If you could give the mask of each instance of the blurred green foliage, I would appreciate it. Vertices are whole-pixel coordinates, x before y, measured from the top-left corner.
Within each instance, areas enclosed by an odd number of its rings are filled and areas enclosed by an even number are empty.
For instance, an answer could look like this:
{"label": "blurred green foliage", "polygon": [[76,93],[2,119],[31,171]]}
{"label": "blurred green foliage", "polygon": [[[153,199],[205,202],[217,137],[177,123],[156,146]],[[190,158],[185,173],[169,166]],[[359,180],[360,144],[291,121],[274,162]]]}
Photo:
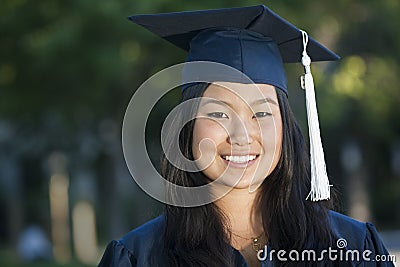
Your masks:
{"label": "blurred green foliage", "polygon": [[[334,63],[317,63],[313,65],[321,127],[329,171],[336,188],[341,191],[342,199],[346,204],[346,172],[341,161],[342,150],[347,142],[356,142],[361,149],[363,170],[368,174],[367,185],[373,217],[379,225],[394,228],[400,226],[400,173],[396,171],[396,156],[400,148],[400,2],[396,0],[352,0],[254,1],[212,0],[195,1],[179,0],[93,1],[85,0],[53,1],[3,0],[0,5],[0,123],[6,124],[13,129],[10,139],[0,139],[0,146],[4,154],[20,159],[23,165],[21,198],[23,213],[21,225],[40,220],[48,230],[47,178],[44,163],[50,152],[57,150],[66,152],[71,159],[70,172],[75,168],[93,169],[98,196],[94,201],[98,213],[100,238],[105,241],[116,237],[108,230],[111,226],[109,213],[114,209],[105,202],[118,195],[124,208],[128,228],[143,221],[133,213],[144,197],[144,193],[124,194],[108,193],[117,190],[111,177],[112,161],[106,153],[108,142],[86,143],[86,135],[101,136],[107,121],[115,122],[118,141],[124,111],[134,91],[141,83],[159,70],[184,60],[185,53],[125,19],[131,14],[165,12],[265,4],[342,56],[342,61]],[[287,68],[292,106],[305,131],[306,129],[303,93],[299,88],[297,77],[303,72],[300,66],[290,64]],[[92,160],[81,161],[83,143],[97,153]],[[149,124],[150,135],[158,136],[157,130],[160,123],[156,121]],[[9,242],[6,230],[0,232],[0,241]],[[176,103],[176,94],[169,94],[166,102]],[[0,204],[0,215],[6,215],[7,204]],[[2,222],[0,226],[7,229],[7,222]]]}

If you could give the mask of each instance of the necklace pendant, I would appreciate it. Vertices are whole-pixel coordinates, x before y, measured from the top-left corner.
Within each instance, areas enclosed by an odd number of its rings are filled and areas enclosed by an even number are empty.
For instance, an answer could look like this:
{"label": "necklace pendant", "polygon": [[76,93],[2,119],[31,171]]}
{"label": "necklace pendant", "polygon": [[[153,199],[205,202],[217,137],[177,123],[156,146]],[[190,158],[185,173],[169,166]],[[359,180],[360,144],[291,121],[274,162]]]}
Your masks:
{"label": "necklace pendant", "polygon": [[260,249],[261,251],[261,245],[258,240],[258,238],[254,238],[256,239],[253,239],[253,248],[257,253]]}

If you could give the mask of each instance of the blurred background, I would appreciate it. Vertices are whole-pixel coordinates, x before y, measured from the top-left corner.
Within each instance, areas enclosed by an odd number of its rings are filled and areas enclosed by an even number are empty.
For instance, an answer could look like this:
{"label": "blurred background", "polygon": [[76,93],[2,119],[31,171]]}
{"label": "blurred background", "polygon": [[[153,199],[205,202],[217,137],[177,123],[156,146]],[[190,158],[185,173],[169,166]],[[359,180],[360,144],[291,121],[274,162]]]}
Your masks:
{"label": "blurred background", "polygon": [[[264,4],[310,34],[343,58],[338,62],[313,64],[320,118],[321,130],[330,178],[337,193],[337,209],[357,219],[374,222],[392,253],[400,252],[400,2],[396,0],[278,1],[188,0],[143,0],[93,1],[83,0],[53,1],[2,0],[0,4],[0,266],[96,266],[108,241],[120,237],[129,230],[158,215],[162,210],[162,205],[149,197],[134,183],[125,164],[121,147],[121,131],[124,111],[137,87],[149,77],[164,68],[184,61],[184,52],[128,21],[126,17],[133,14],[194,10]],[[150,121],[146,133],[149,150],[156,165],[160,150],[157,144],[161,122],[158,118],[163,117],[178,100],[179,91],[167,95]],[[303,128],[307,130],[304,96],[299,86],[299,77],[303,71],[300,64],[287,65],[291,104]]]}

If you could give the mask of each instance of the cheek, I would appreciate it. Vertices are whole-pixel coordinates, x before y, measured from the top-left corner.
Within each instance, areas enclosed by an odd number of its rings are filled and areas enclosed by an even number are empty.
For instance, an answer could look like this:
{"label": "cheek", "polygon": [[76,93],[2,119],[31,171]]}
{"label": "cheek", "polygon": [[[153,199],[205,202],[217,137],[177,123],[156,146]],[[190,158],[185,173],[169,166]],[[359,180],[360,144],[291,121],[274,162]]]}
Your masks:
{"label": "cheek", "polygon": [[272,154],[275,150],[275,156],[279,158],[282,144],[283,135],[281,118],[277,117],[261,127],[262,133],[262,142],[264,149],[267,153]]}
{"label": "cheek", "polygon": [[275,146],[277,153],[277,159],[281,158],[280,157],[281,152],[282,148],[283,136],[283,126],[281,121],[280,119],[278,124],[277,122],[276,131],[276,142]]}
{"label": "cheek", "polygon": [[226,140],[226,132],[222,126],[215,122],[211,120],[207,119],[196,119],[193,130],[193,139],[192,146],[193,156],[195,160],[199,159],[203,153],[211,154],[209,153],[215,154],[215,148]]}

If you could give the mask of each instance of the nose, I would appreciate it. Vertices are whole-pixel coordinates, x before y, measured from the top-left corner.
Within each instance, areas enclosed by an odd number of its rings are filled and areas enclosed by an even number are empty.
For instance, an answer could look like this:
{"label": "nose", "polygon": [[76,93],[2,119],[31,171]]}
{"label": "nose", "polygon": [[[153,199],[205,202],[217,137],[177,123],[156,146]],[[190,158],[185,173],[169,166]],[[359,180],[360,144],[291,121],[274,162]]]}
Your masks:
{"label": "nose", "polygon": [[245,145],[251,144],[256,136],[258,131],[258,127],[257,123],[242,118],[242,119],[238,117],[233,120],[229,128],[228,137],[228,142],[232,145],[244,146]]}

